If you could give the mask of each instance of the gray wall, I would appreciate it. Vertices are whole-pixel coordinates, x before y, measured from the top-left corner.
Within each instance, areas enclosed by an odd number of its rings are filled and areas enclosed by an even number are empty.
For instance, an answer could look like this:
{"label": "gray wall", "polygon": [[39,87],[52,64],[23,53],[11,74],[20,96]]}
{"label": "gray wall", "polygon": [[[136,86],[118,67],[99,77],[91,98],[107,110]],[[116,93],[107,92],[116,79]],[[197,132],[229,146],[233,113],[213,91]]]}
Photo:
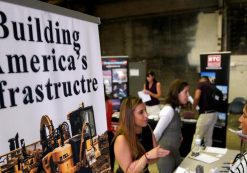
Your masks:
{"label": "gray wall", "polygon": [[[162,94],[164,98],[168,88],[168,87],[173,79],[180,78],[190,83],[191,87],[191,91],[193,94],[198,76],[196,67],[188,64],[187,56],[194,44],[197,26],[198,12],[188,12],[188,13],[173,15],[141,17],[125,20],[121,19],[116,22],[111,20],[103,21],[100,26],[100,32],[101,50],[103,56],[116,55],[124,54],[130,56],[130,61],[135,62],[145,60],[147,63],[147,70],[152,70],[156,73],[157,79],[162,83]],[[134,86],[130,86],[130,88]]]}

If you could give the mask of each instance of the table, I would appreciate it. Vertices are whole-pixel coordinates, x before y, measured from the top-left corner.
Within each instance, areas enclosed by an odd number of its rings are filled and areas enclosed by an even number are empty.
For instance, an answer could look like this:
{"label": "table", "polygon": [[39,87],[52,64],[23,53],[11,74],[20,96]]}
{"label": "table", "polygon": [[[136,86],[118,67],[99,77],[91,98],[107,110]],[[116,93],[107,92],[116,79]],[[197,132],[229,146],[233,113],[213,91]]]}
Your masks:
{"label": "table", "polygon": [[[211,172],[211,168],[212,169],[218,168],[216,169],[220,172],[228,172],[228,170],[227,168],[223,168],[229,166],[229,163],[232,162],[237,154],[241,152],[238,150],[234,150],[228,149],[226,154],[221,157],[220,158],[219,160],[209,164],[204,162],[200,161],[190,158],[191,152],[188,154],[179,166],[180,167],[186,169],[187,169],[191,172],[195,172],[197,165],[202,165],[204,169],[204,173],[209,173]],[[216,156],[218,154],[210,153],[205,153],[212,156]],[[176,173],[176,171],[174,172]]]}

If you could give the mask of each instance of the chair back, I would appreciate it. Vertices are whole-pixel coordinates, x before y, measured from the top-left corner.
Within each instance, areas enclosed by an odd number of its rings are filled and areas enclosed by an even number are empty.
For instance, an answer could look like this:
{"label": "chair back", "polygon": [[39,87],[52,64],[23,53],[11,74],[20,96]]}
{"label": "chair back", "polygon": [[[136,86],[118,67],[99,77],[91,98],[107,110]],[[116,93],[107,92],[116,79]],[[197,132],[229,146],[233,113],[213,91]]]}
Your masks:
{"label": "chair back", "polygon": [[243,112],[243,108],[246,102],[246,100],[242,97],[235,97],[237,98],[233,98],[235,99],[229,104],[228,111],[230,114],[242,114]]}

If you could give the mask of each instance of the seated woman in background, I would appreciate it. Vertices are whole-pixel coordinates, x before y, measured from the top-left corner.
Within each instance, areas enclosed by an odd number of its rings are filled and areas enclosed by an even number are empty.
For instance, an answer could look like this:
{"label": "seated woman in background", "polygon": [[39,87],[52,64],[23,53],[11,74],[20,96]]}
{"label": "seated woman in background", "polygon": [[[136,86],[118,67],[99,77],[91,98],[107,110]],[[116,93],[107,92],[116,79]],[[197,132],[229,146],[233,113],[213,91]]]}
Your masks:
{"label": "seated woman in background", "polygon": [[156,162],[159,158],[164,157],[169,154],[169,151],[162,148],[158,146],[154,136],[152,130],[148,124],[148,116],[146,110],[145,104],[143,103],[141,99],[135,97],[131,97],[123,100],[120,109],[119,129],[116,134],[114,148],[115,157],[119,165],[117,173],[138,173],[140,172],[149,173],[148,164]]}
{"label": "seated woman in background", "polygon": [[151,71],[147,73],[146,78],[146,83],[144,85],[144,93],[150,95],[151,99],[151,100],[145,103],[146,105],[148,115],[155,115],[159,113],[160,109],[159,105],[160,103],[159,99],[161,96],[161,83],[156,80],[155,75],[153,71]]}
{"label": "seated woman in background", "polygon": [[[234,160],[234,162],[230,169],[229,173],[246,173],[247,171],[247,152],[245,151],[246,152],[242,154],[243,151],[241,151],[241,153],[236,156]],[[241,130],[242,128],[242,133],[243,135],[247,135],[247,103],[245,103],[245,105],[243,109],[243,113],[240,117],[239,119]],[[241,139],[243,140],[247,140],[247,138],[243,138],[245,139]]]}
{"label": "seated woman in background", "polygon": [[177,79],[172,82],[169,88],[167,96],[165,100],[165,104],[159,115],[159,120],[154,131],[154,134],[160,146],[170,150],[170,154],[166,157],[162,158],[158,161],[158,165],[159,173],[172,173],[177,167],[181,161],[179,149],[182,141],[181,124],[180,116],[178,110],[180,105],[184,105],[188,103],[189,90],[189,86],[187,82]]}

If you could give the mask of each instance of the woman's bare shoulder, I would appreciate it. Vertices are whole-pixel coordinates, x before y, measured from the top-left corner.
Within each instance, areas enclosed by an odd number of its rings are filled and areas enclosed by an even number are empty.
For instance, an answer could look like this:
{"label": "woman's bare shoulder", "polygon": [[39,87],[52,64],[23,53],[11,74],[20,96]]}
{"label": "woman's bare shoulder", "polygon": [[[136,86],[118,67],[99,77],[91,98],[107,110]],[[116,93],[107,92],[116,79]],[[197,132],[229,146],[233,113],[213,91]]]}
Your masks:
{"label": "woman's bare shoulder", "polygon": [[128,142],[127,141],[125,137],[122,133],[120,136],[119,134],[116,138],[116,139],[115,143],[119,143],[117,144],[122,143]]}
{"label": "woman's bare shoulder", "polygon": [[121,153],[122,151],[126,151],[125,152],[129,149],[129,147],[126,137],[123,135],[119,135],[116,139],[114,144],[114,148]]}

